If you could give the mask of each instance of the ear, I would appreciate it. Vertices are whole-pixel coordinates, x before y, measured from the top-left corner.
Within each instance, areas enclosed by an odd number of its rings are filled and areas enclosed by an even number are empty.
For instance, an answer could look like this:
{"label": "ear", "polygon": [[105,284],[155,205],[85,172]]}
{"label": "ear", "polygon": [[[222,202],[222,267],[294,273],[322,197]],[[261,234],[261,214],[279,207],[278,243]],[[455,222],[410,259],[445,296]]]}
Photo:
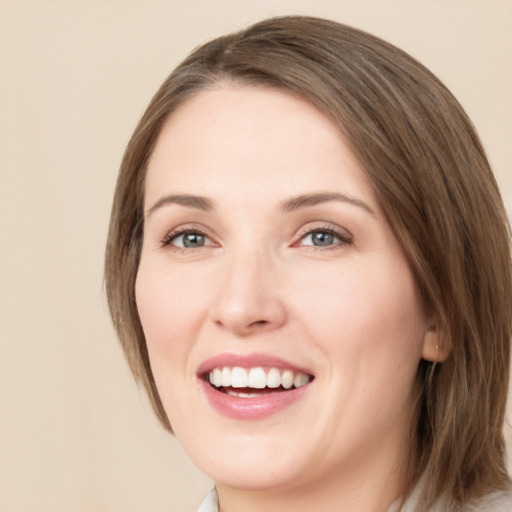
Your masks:
{"label": "ear", "polygon": [[451,348],[446,342],[440,334],[437,321],[432,321],[429,325],[424,337],[423,344],[422,357],[423,359],[434,363],[439,362],[443,362],[448,356],[450,354]]}

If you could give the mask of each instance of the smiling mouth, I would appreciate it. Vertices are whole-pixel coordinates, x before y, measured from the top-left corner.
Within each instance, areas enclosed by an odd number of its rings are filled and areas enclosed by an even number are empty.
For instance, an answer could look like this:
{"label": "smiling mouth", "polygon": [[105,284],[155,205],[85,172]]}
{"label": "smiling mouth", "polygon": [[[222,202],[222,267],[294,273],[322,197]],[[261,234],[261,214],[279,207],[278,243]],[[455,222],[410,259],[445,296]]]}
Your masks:
{"label": "smiling mouth", "polygon": [[216,390],[220,392],[231,396],[243,398],[253,398],[272,393],[276,393],[290,391],[306,385],[312,381],[314,377],[308,374],[300,372],[295,372],[289,369],[283,370],[273,367],[268,368],[258,367],[249,368],[235,367],[216,367],[205,376],[205,380]]}

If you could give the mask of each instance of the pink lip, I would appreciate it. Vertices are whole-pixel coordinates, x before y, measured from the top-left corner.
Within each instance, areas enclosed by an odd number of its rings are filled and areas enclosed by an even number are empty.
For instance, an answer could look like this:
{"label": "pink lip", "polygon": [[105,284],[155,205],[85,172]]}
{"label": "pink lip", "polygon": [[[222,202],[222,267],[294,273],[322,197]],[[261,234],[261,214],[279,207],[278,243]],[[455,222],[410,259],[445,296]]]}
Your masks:
{"label": "pink lip", "polygon": [[289,369],[295,372],[299,372],[311,374],[308,370],[297,366],[275,356],[263,353],[245,354],[224,353],[212,357],[203,362],[199,367],[197,373],[200,376],[207,374],[215,368],[222,367],[240,367],[244,368],[257,367],[269,368],[274,367],[280,369]]}
{"label": "pink lip", "polygon": [[284,409],[303,397],[310,387],[311,383],[296,389],[286,391],[270,392],[257,397],[247,398],[232,396],[222,392],[211,386],[205,377],[212,369],[220,367],[254,367],[258,366],[266,368],[273,367],[283,369],[290,369],[295,372],[311,373],[272,355],[260,354],[241,355],[231,354],[220,354],[209,359],[202,363],[198,369],[197,375],[201,388],[212,407],[219,413],[230,418],[248,420],[263,419]]}

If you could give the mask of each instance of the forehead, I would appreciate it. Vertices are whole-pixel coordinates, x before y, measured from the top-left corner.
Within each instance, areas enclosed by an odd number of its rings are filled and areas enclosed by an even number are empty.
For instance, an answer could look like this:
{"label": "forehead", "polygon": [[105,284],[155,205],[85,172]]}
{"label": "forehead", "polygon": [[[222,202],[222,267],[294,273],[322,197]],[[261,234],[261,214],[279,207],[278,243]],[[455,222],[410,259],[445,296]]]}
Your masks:
{"label": "forehead", "polygon": [[344,138],[338,126],[309,102],[285,91],[261,87],[230,85],[223,85],[213,89],[203,90],[186,101],[171,114],[164,125],[148,165],[146,200],[156,200],[161,193],[194,193],[208,196],[215,192],[226,192],[238,186],[237,193],[257,194],[259,183],[265,183],[265,188],[291,195],[307,192],[311,189],[341,187],[341,192],[356,194],[372,194],[371,184]]}

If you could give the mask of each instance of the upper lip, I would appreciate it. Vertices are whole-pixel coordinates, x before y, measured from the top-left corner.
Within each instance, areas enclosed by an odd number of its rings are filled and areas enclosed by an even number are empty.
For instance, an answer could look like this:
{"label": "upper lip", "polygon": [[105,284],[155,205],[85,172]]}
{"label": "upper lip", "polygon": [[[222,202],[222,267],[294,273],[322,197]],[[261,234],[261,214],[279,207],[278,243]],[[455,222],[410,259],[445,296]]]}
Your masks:
{"label": "upper lip", "polygon": [[269,354],[261,353],[242,354],[230,353],[223,353],[211,357],[201,363],[197,371],[198,376],[204,376],[216,368],[231,367],[254,368],[252,367],[274,368],[291,370],[295,373],[302,373],[313,376],[313,373],[308,369],[289,362],[281,358]]}

